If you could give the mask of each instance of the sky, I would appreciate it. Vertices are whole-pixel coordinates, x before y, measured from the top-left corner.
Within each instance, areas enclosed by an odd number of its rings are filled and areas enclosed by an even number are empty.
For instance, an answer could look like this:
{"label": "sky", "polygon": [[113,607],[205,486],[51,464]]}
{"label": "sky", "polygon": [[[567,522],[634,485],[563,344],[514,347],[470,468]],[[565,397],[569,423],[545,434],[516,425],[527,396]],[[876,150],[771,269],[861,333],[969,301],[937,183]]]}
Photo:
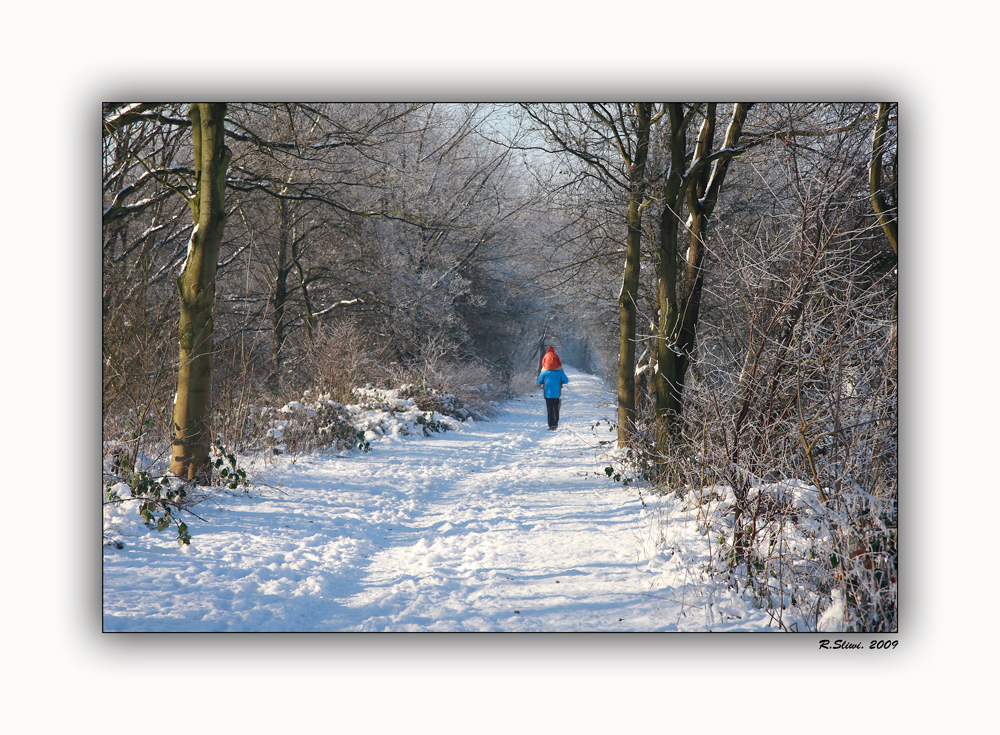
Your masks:
{"label": "sky", "polygon": [[[8,450],[7,579],[3,620],[7,664],[20,675],[7,694],[12,720],[58,723],[69,711],[90,721],[160,731],[173,722],[130,695],[138,680],[176,683],[195,694],[173,705],[181,721],[236,725],[255,732],[272,725],[323,726],[334,708],[343,723],[401,728],[422,721],[476,723],[489,733],[533,723],[620,731],[714,723],[759,729],[715,710],[740,670],[753,678],[794,725],[814,721],[851,700],[863,722],[971,725],[989,699],[971,664],[998,652],[988,633],[997,597],[991,562],[992,530],[970,520],[987,519],[996,488],[991,476],[998,394],[991,381],[992,339],[982,339],[992,304],[998,250],[990,228],[977,229],[971,215],[986,214],[998,196],[990,165],[973,157],[989,145],[986,122],[997,117],[992,32],[982,4],[961,0],[930,12],[896,0],[880,4],[847,2],[836,5],[712,3],[701,23],[708,40],[680,31],[665,4],[630,18],[631,7],[539,2],[342,5],[306,2],[277,18],[201,2],[203,28],[225,29],[225,41],[199,46],[189,2],[133,7],[116,14],[95,3],[18,6],[6,12],[4,140],[8,270],[7,308]],[[902,583],[901,648],[881,660],[856,653],[825,656],[804,640],[651,640],[647,637],[416,637],[116,638],[101,637],[99,518],[90,490],[99,480],[100,425],[97,107],[102,100],[204,96],[266,100],[335,97],[350,99],[568,99],[625,97],[652,90],[681,99],[897,99],[900,103],[901,187]]]}

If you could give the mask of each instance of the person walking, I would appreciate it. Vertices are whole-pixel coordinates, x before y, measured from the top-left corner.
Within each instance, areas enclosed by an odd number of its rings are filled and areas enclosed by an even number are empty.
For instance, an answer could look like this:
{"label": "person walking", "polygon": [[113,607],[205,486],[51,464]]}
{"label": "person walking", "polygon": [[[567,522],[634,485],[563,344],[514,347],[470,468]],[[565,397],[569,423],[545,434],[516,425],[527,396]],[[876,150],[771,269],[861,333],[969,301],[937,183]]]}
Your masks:
{"label": "person walking", "polygon": [[562,368],[561,360],[555,352],[554,347],[549,346],[542,360],[542,370],[538,378],[537,383],[544,386],[543,391],[546,403],[548,426],[549,430],[555,430],[558,426],[561,403],[561,385],[570,382]]}

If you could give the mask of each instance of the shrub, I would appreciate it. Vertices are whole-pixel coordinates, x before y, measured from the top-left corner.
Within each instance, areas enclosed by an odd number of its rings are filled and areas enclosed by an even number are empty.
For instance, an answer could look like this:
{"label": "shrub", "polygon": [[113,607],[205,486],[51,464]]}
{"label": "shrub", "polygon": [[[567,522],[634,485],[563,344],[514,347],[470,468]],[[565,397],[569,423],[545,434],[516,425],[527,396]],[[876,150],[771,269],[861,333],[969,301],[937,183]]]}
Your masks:
{"label": "shrub", "polygon": [[177,518],[177,513],[188,505],[190,485],[166,476],[156,477],[144,469],[130,476],[128,483],[107,484],[105,488],[105,504],[120,505],[130,501],[138,501],[138,513],[145,524],[151,528],[155,527],[158,532],[166,531],[173,523],[177,530],[177,542],[182,545],[190,544],[191,537],[187,525]]}

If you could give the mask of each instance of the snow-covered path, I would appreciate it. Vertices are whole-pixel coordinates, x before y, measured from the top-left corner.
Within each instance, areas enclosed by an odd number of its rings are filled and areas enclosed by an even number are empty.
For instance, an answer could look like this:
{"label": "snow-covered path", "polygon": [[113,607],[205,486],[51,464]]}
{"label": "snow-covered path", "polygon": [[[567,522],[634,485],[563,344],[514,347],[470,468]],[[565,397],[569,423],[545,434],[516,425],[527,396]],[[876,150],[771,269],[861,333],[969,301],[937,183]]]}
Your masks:
{"label": "snow-covered path", "polygon": [[270,468],[267,480],[279,488],[254,497],[225,496],[219,505],[203,504],[196,510],[207,522],[192,522],[193,544],[179,548],[170,534],[140,533],[121,550],[107,548],[104,557],[104,628],[108,631],[584,631],[677,630],[677,614],[661,609],[654,587],[664,581],[646,555],[651,525],[635,493],[612,484],[603,474],[598,441],[613,439],[606,425],[593,429],[594,422],[609,414],[611,396],[595,377],[568,369],[571,382],[565,387],[560,430],[548,432],[540,392],[508,404],[496,421],[471,425],[427,439],[382,439],[369,454],[311,455]]}

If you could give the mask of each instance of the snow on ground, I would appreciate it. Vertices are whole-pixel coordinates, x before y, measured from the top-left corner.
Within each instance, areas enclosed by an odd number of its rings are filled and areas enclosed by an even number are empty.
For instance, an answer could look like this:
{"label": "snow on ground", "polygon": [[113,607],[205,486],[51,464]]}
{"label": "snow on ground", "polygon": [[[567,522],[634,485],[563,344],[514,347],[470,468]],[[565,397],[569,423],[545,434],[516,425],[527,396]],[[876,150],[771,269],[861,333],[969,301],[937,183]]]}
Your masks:
{"label": "snow on ground", "polygon": [[125,548],[104,547],[104,631],[684,631],[768,629],[767,616],[704,581],[700,571],[708,561],[711,543],[681,507],[668,510],[647,499],[645,510],[636,491],[612,483],[603,472],[609,429],[593,425],[611,412],[612,398],[598,378],[567,368],[571,382],[565,387],[559,431],[548,431],[541,392],[508,403],[495,421],[463,423],[460,428],[427,438],[386,436],[372,442],[372,452],[315,453],[269,465],[263,478],[270,485],[248,494],[218,494],[195,509],[204,522],[188,517],[193,543],[179,547],[171,530],[158,535],[133,518],[120,525]]}

